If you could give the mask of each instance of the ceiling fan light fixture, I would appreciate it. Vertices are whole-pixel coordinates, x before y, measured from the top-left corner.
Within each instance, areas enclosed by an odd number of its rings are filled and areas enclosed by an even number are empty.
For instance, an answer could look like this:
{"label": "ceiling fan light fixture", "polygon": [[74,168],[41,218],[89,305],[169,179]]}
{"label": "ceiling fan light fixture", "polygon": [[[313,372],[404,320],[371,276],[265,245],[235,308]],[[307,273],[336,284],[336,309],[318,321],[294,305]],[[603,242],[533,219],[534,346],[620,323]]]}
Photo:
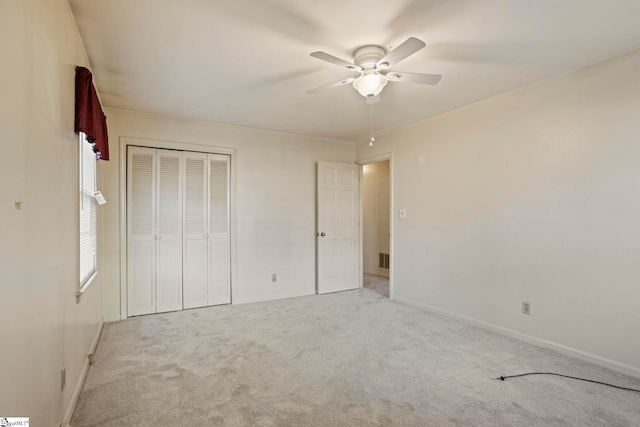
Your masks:
{"label": "ceiling fan light fixture", "polygon": [[359,77],[353,82],[353,86],[362,96],[367,97],[373,97],[378,95],[382,90],[387,83],[387,78],[384,76],[372,70],[367,70],[363,75]]}
{"label": "ceiling fan light fixture", "polygon": [[413,83],[425,85],[434,85],[438,83],[442,76],[434,74],[395,72],[388,70],[426,46],[424,42],[414,37],[410,37],[395,48],[389,47],[392,51],[388,52],[382,47],[375,45],[368,45],[358,48],[353,55],[353,63],[344,60],[321,51],[310,53],[312,57],[359,73],[360,77],[354,77],[307,91],[307,93],[313,94],[323,90],[341,86],[350,83],[360,94],[366,98],[369,105],[380,101],[379,95],[388,81]]}

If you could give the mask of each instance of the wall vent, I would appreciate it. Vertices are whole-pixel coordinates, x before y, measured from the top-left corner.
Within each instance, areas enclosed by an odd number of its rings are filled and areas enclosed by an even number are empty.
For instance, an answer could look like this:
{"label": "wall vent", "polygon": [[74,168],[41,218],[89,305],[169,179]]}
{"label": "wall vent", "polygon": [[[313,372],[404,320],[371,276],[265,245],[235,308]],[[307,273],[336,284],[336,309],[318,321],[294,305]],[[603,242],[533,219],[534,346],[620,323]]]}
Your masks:
{"label": "wall vent", "polygon": [[389,254],[383,253],[379,253],[379,268],[386,269],[388,270],[389,268]]}

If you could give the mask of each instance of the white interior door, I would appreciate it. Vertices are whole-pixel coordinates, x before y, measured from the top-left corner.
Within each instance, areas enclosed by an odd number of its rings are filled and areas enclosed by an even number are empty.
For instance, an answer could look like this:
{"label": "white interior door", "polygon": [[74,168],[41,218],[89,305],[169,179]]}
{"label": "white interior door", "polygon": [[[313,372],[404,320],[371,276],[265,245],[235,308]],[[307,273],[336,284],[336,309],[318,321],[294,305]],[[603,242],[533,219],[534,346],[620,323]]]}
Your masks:
{"label": "white interior door", "polygon": [[156,201],[156,157],[154,148],[129,147],[128,151],[127,208],[127,300],[127,314],[131,316],[154,313],[156,309],[155,302],[155,279],[156,257],[155,233],[156,223],[155,209]]}
{"label": "white interior door", "polygon": [[317,293],[321,294],[359,288],[359,264],[360,260],[359,251],[359,170],[357,165],[325,162],[318,162],[317,175],[317,256],[318,261],[317,282]]}
{"label": "white interior door", "polygon": [[208,255],[207,206],[208,202],[207,187],[207,154],[201,153],[183,152],[185,172],[184,191],[185,196],[184,209],[183,268],[183,308],[189,308],[202,307],[208,305],[207,293]]}
{"label": "white interior door", "polygon": [[182,309],[182,265],[183,261],[182,246],[182,231],[183,221],[182,194],[183,190],[182,175],[182,152],[173,150],[166,150],[158,149],[156,153],[156,164],[157,174],[156,185],[157,193],[156,198],[157,202],[156,217],[157,230],[156,235],[156,312],[176,311]]}
{"label": "white interior door", "polygon": [[230,193],[229,189],[230,165],[230,157],[226,155],[220,155],[208,154],[209,207],[208,242],[209,255],[208,278],[208,288],[207,305],[227,304],[231,302],[230,283]]}

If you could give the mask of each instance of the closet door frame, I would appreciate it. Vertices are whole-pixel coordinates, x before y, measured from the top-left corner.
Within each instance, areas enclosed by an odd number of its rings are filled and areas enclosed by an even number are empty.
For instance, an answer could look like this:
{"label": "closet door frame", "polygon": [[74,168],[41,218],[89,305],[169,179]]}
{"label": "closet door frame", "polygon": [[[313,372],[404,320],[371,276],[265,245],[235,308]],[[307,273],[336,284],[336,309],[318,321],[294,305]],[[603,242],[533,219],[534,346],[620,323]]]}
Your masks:
{"label": "closet door frame", "polygon": [[235,210],[236,188],[236,162],[237,152],[236,148],[196,143],[181,142],[129,137],[120,137],[119,143],[120,155],[120,168],[119,172],[120,178],[120,295],[120,319],[127,319],[127,297],[128,293],[127,286],[127,152],[129,146],[146,147],[160,149],[168,149],[226,155],[230,156],[229,193],[230,260],[231,305],[234,301],[234,295],[237,295],[237,263],[236,250],[237,246],[236,237],[236,215]]}

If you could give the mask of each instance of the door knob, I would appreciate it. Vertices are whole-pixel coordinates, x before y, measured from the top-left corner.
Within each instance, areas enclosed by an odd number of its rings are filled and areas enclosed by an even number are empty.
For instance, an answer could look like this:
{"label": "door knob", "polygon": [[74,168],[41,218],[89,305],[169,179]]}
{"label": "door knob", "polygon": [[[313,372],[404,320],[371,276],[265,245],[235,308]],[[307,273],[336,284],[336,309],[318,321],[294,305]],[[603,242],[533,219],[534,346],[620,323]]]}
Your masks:
{"label": "door knob", "polygon": [[323,232],[321,232],[320,235],[322,237],[326,236],[327,235]]}

